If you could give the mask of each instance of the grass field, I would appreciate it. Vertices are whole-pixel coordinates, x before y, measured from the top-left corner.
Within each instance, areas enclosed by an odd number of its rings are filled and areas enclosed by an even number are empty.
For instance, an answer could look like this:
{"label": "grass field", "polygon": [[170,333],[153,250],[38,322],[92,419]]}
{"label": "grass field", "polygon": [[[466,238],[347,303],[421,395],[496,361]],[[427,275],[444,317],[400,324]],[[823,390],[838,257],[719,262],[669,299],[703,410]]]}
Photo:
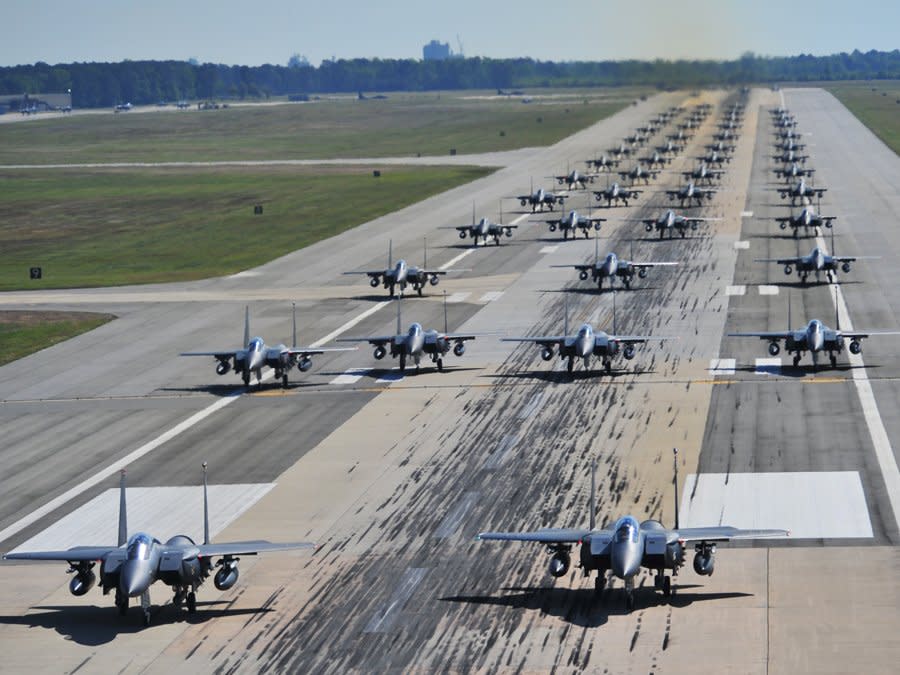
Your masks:
{"label": "grass field", "polygon": [[[0,171],[0,290],[98,286],[192,280],[242,271],[491,172],[487,169],[466,167],[382,168],[382,177],[373,179],[371,168],[315,167],[240,167],[207,169]],[[28,275],[30,266],[43,267],[43,280],[31,281]],[[263,216],[253,215],[253,204],[263,204]],[[460,218],[468,217],[464,207]]]}
{"label": "grass field", "polygon": [[0,164],[28,164],[343,158],[430,155],[445,155],[455,148],[459,154],[549,145],[629,105],[642,91],[634,88],[561,92],[523,104],[521,97],[504,98],[461,93],[393,94],[386,100],[359,101],[350,97],[305,103],[237,106],[211,111],[181,111],[113,113],[108,111],[50,119],[37,119],[0,124]]}
{"label": "grass field", "polygon": [[826,88],[833,94],[859,119],[896,153],[900,154],[900,81],[892,80],[883,81],[847,82],[829,84]]}
{"label": "grass field", "polygon": [[113,315],[91,313],[69,312],[4,311],[0,313],[0,366],[95,328],[113,319]]}

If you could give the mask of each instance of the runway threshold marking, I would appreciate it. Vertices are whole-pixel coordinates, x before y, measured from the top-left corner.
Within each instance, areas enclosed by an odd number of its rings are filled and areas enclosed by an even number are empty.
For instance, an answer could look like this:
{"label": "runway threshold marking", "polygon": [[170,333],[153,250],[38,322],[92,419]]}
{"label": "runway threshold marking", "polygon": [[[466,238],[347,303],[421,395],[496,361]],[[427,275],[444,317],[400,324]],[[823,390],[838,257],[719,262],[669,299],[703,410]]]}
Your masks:
{"label": "runway threshold marking", "polygon": [[[32,512],[0,531],[0,541],[4,541],[65,504],[74,498],[143,457],[167,442],[175,438],[216,412],[236,401],[248,388],[239,388],[211,404],[165,432],[66,491]],[[314,348],[321,347],[384,307],[389,305],[391,301],[382,301],[369,308],[319,340],[309,345]],[[274,375],[274,371],[270,369],[263,372],[260,382],[271,379]]]}
{"label": "runway threshold marking", "polygon": [[716,358],[710,360],[709,371],[717,375],[735,375],[736,359],[732,358]]}
{"label": "runway threshold marking", "polygon": [[750,245],[750,241],[737,241],[733,243],[736,250],[745,249],[749,249]]}
{"label": "runway threshold marking", "polygon": [[779,287],[774,285],[759,285],[758,288],[759,295],[763,296],[770,295],[779,295]]}
{"label": "runway threshold marking", "polygon": [[755,370],[757,374],[776,375],[781,374],[782,362],[780,357],[764,358],[759,358],[755,359]]}
{"label": "runway threshold marking", "polygon": [[745,295],[746,291],[746,285],[730,285],[726,287],[725,292],[726,296],[741,296]]}

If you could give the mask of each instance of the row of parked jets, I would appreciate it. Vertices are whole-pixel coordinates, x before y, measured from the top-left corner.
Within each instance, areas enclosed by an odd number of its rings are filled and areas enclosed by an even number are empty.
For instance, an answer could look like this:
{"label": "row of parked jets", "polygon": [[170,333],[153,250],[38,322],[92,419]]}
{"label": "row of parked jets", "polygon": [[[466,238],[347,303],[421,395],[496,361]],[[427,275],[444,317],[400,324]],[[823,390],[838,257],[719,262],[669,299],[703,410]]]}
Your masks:
{"label": "row of parked jets", "polygon": [[[836,281],[838,272],[850,273],[854,262],[864,259],[876,259],[878,256],[838,256],[834,254],[834,238],[833,223],[838,217],[820,215],[812,204],[814,197],[819,205],[828,188],[813,185],[807,181],[812,180],[815,170],[807,165],[808,155],[798,154],[805,149],[795,116],[782,106],[770,110],[774,136],[776,153],[772,158],[779,164],[773,171],[776,177],[786,179],[788,186],[776,188],[783,199],[791,198],[791,207],[799,203],[802,207],[798,216],[791,215],[775,218],[781,230],[791,229],[798,242],[802,230],[803,237],[818,236],[823,228],[831,230],[831,254],[821,245],[816,245],[809,254],[777,258],[759,258],[755,262],[781,264],[789,277],[795,270],[802,286],[806,286],[810,276],[814,275],[816,283]],[[768,343],[768,353],[774,357],[779,355],[782,349],[793,356],[792,365],[797,368],[805,352],[809,352],[814,370],[818,369],[820,356],[827,355],[832,368],[836,367],[838,355],[846,348],[854,355],[861,354],[862,340],[873,335],[897,335],[897,331],[841,330],[837,300],[835,300],[835,328],[830,327],[817,317],[798,328],[792,328],[791,300],[788,296],[787,329],[782,331],[757,331],[730,333],[729,336],[758,338]]]}
{"label": "row of parked jets", "polygon": [[[131,598],[139,598],[144,625],[151,621],[149,587],[158,580],[174,589],[173,605],[196,612],[196,590],[211,575],[218,590],[229,590],[238,580],[238,556],[262,552],[315,547],[311,542],[279,543],[255,541],[214,544],[210,541],[205,463],[203,467],[204,539],[200,545],[184,534],[163,542],[145,533],[127,533],[125,473],[121,474],[118,543],[114,546],[77,547],[63,551],[15,552],[4,557],[11,559],[67,562],[72,578],[68,587],[75,596],[83,596],[98,582],[104,594],[114,591],[117,610],[125,616]],[[596,493],[595,468],[591,475],[589,525],[585,528],[548,528],[527,532],[481,532],[477,540],[534,542],[544,546],[550,554],[549,573],[557,579],[570,572],[572,549],[579,546],[578,561],[585,577],[596,571],[595,589],[602,594],[610,576],[622,581],[628,610],[635,607],[635,580],[644,567],[654,573],[654,588],[668,598],[675,591],[671,580],[685,563],[688,548],[694,548],[693,569],[700,575],[713,575],[717,543],[786,536],[790,533],[781,529],[750,530],[721,525],[702,527],[681,527],[678,512],[677,453],[675,449],[675,528],[667,528],[660,522],[627,515],[602,528],[596,528]],[[262,369],[269,366],[286,387],[289,369],[310,370],[312,357],[342,348],[296,347],[296,312],[293,317],[293,346],[269,346],[259,337],[250,337],[248,307],[244,319],[244,348],[184,353],[214,357],[218,375],[235,370],[247,385],[253,372],[260,382]],[[587,322],[572,336],[568,330],[568,306],[562,335],[503,339],[537,343],[545,360],[553,359],[554,350],[567,359],[570,372],[575,358],[600,357],[608,370],[610,358],[621,350],[626,359],[633,358],[635,343],[667,338],[615,335],[615,294],[613,298],[613,334],[597,331]],[[382,358],[389,352],[400,359],[401,371],[410,357],[417,366],[422,355],[430,355],[440,371],[443,357],[452,349],[457,356],[464,354],[464,343],[476,335],[448,332],[445,300],[445,331],[426,330],[417,322],[402,333],[399,298],[396,335],[345,338],[350,341],[367,341],[375,346],[375,359]],[[602,288],[603,279],[621,277],[627,286],[635,273],[641,278],[649,267],[675,263],[631,263],[609,254],[601,261],[596,247],[594,265],[572,264],[583,281],[591,277]],[[443,271],[414,268],[401,261],[382,271],[365,271],[374,286],[383,285],[392,293],[410,283],[420,293],[425,284],[436,285]],[[698,129],[710,112],[711,106],[698,106],[679,127],[676,139],[669,138],[664,152],[672,153]],[[720,125],[715,153],[727,154],[742,119],[739,108],[732,107],[724,125]],[[673,108],[637,130],[628,147],[640,144],[681,112]],[[696,228],[697,219],[667,217],[644,222],[648,228]],[[563,202],[554,195],[553,204]]]}

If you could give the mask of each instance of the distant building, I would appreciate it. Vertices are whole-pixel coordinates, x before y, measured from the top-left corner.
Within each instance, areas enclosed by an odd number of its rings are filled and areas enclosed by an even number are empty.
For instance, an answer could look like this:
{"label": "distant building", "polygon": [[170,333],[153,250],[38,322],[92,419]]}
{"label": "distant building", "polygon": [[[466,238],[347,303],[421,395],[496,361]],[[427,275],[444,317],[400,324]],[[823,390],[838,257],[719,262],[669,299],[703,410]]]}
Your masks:
{"label": "distant building", "polygon": [[445,60],[451,57],[451,52],[449,43],[441,43],[434,39],[423,47],[423,60]]}

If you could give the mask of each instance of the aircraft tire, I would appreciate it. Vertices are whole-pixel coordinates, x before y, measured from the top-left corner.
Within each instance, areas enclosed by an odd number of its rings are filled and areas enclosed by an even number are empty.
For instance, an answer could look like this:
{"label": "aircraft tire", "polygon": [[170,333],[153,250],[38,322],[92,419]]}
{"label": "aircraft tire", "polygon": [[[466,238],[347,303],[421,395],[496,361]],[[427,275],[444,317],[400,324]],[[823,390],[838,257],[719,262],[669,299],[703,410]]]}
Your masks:
{"label": "aircraft tire", "polygon": [[282,387],[285,389],[289,388],[288,387],[288,375],[283,373],[282,378]]}
{"label": "aircraft tire", "polygon": [[406,358],[405,354],[400,354],[399,359],[399,367],[402,375],[405,371],[406,365]]}
{"label": "aircraft tire", "polygon": [[667,576],[663,579],[663,584],[662,591],[664,597],[670,597],[672,592],[671,585],[671,577]]}
{"label": "aircraft tire", "polygon": [[117,589],[115,603],[118,610],[120,616],[124,616],[127,614],[128,606],[128,597],[123,595],[122,595],[121,591]]}
{"label": "aircraft tire", "polygon": [[436,361],[437,370],[440,372],[443,372],[443,360],[439,357]]}
{"label": "aircraft tire", "polygon": [[193,591],[187,594],[186,602],[188,614],[192,614],[196,613],[196,595]]}
{"label": "aircraft tire", "polygon": [[151,620],[151,614],[149,609],[145,609],[143,612],[143,626],[146,627],[150,626]]}
{"label": "aircraft tire", "polygon": [[635,606],[635,602],[633,592],[631,592],[626,594],[625,606],[627,611],[629,612],[633,611]]}

